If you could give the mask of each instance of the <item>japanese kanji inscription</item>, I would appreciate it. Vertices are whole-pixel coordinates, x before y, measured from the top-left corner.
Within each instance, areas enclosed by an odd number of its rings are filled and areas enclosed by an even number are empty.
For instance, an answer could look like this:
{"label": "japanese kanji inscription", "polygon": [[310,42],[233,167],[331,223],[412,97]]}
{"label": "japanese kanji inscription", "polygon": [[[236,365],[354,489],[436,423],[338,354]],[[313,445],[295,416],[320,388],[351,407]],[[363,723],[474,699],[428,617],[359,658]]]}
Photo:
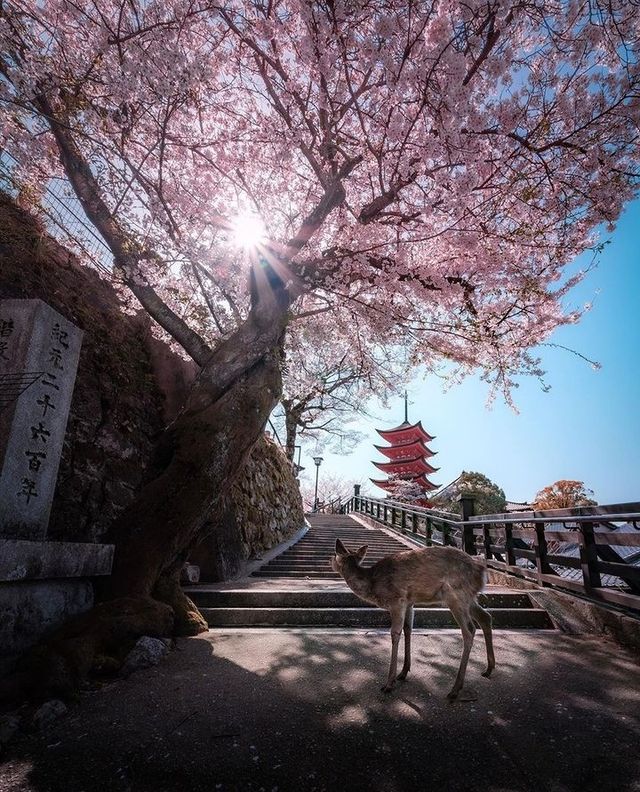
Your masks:
{"label": "japanese kanji inscription", "polygon": [[37,540],[45,537],[57,476],[80,351],[82,332],[44,302],[37,300],[1,300],[0,305],[0,391],[5,390],[4,398],[0,398],[0,537]]}

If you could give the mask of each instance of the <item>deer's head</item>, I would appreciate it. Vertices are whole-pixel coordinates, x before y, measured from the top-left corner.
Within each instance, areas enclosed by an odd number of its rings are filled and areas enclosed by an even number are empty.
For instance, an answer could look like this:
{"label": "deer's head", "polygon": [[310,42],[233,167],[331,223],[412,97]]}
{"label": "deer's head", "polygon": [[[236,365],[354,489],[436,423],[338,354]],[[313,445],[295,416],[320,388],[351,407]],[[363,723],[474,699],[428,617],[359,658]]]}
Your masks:
{"label": "deer's head", "polygon": [[330,560],[331,569],[336,572],[342,574],[344,569],[351,565],[358,566],[365,557],[368,547],[366,544],[355,551],[351,551],[346,548],[340,539],[336,539],[335,550],[335,554]]}

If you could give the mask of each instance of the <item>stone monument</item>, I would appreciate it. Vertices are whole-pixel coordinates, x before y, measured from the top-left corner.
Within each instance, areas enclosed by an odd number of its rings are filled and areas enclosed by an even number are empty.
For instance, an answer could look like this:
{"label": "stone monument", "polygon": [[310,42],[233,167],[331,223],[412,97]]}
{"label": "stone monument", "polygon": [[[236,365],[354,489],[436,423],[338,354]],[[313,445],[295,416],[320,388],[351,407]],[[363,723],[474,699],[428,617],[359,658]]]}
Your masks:
{"label": "stone monument", "polygon": [[91,607],[93,603],[93,589],[89,577],[110,574],[114,549],[112,545],[46,541],[46,534],[80,354],[82,332],[43,301],[35,300],[0,300],[0,673],[9,669],[19,654],[68,618]]}
{"label": "stone monument", "polygon": [[0,537],[37,540],[45,537],[55,486],[80,352],[82,332],[41,300],[0,300],[0,390],[4,395],[0,409]]}

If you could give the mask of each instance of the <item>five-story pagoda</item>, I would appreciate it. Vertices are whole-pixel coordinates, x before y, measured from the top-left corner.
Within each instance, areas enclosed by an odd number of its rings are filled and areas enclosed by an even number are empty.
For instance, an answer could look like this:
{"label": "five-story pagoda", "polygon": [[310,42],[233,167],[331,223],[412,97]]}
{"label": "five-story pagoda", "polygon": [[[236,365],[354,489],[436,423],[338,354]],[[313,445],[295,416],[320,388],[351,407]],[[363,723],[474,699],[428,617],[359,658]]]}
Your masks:
{"label": "five-story pagoda", "polygon": [[393,491],[398,480],[408,481],[424,490],[425,494],[439,488],[426,477],[437,471],[427,460],[436,454],[426,445],[436,438],[425,431],[420,421],[414,424],[409,423],[407,395],[405,392],[405,421],[393,429],[375,431],[390,445],[374,447],[389,460],[384,462],[372,462],[376,467],[387,475],[387,479],[371,479],[372,483],[386,491]]}

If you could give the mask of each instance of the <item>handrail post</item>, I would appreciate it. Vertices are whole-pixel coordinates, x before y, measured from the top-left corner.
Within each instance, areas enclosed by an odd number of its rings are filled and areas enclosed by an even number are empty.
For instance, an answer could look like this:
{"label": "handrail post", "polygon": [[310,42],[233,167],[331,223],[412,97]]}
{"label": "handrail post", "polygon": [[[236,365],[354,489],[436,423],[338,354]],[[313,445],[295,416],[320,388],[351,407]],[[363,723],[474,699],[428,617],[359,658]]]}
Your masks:
{"label": "handrail post", "polygon": [[446,546],[450,546],[457,547],[456,543],[452,535],[451,527],[446,523],[442,523],[443,544]]}
{"label": "handrail post", "polygon": [[549,571],[549,565],[547,559],[547,544],[545,534],[545,524],[535,524],[535,539],[534,546],[536,565],[539,582],[541,586],[543,582],[541,576]]}
{"label": "handrail post", "polygon": [[513,523],[505,523],[505,547],[507,566],[516,566],[516,560],[514,551],[513,530]]}
{"label": "handrail post", "polygon": [[491,548],[491,543],[490,526],[486,524],[483,524],[484,545],[485,553],[485,559],[489,560],[493,558],[493,554]]}
{"label": "handrail post", "polygon": [[406,511],[403,507],[401,510],[401,529],[403,534],[407,533],[406,532]]}
{"label": "handrail post", "polygon": [[418,534],[418,516],[417,512],[413,512],[412,515],[412,530],[413,534]]}
{"label": "handrail post", "polygon": [[580,553],[580,558],[583,576],[584,586],[587,591],[601,586],[601,579],[598,565],[597,546],[595,542],[594,525],[592,522],[586,522],[581,524],[579,529],[581,534]]}
{"label": "handrail post", "polygon": [[359,501],[361,488],[361,484],[354,484],[354,493],[352,501],[353,505],[353,511],[359,511],[358,505],[359,507]]}
{"label": "handrail post", "polygon": [[425,538],[427,546],[432,546],[432,541],[433,525],[431,517],[427,515],[425,522]]}
{"label": "handrail post", "polygon": [[468,522],[470,517],[474,515],[475,509],[474,498],[469,495],[462,495],[458,498],[461,504],[463,527],[463,548],[465,552],[471,555],[476,555],[475,539],[474,534],[474,526]]}

